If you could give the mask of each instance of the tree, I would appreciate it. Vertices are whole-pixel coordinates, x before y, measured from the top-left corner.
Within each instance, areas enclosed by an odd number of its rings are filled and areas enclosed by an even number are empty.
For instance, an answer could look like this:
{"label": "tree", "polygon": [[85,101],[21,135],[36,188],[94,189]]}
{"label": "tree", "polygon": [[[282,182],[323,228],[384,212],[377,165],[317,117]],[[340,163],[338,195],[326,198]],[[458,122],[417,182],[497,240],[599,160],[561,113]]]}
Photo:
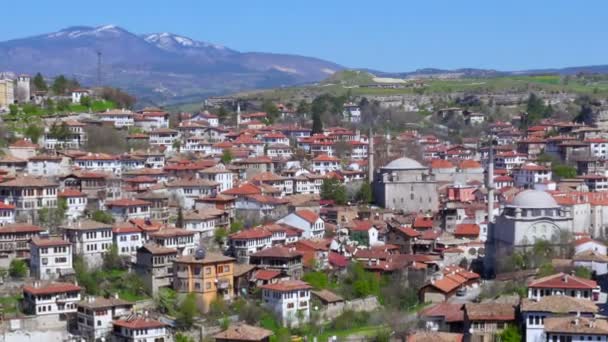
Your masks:
{"label": "tree", "polygon": [[174,140],[172,144],[172,148],[176,150],[178,153],[180,152],[182,143],[181,140],[177,139],[175,140]]}
{"label": "tree", "polygon": [[63,222],[64,222],[66,213],[68,208],[67,202],[65,198],[60,198],[57,203],[57,208],[43,208],[38,211],[38,220],[40,225],[48,229],[52,232],[56,232]]}
{"label": "tree", "polygon": [[175,225],[177,228],[183,228],[184,224],[184,221],[183,210],[180,206],[178,209],[177,216],[176,220]]}
{"label": "tree", "polygon": [[222,163],[226,165],[231,163],[231,162],[233,158],[232,153],[230,150],[231,149],[224,149],[222,153],[221,160]]}
{"label": "tree", "polygon": [[298,105],[296,111],[297,114],[302,115],[307,115],[310,111],[310,104],[304,100],[301,100]]}
{"label": "tree", "polygon": [[538,276],[539,277],[543,277],[555,274],[556,272],[555,267],[550,263],[544,263],[539,267]]}
{"label": "tree", "polygon": [[69,110],[70,105],[70,101],[66,99],[61,99],[57,101],[56,106],[56,110],[60,112],[64,112]]}
{"label": "tree", "polygon": [[343,282],[347,295],[354,298],[360,298],[370,296],[372,295],[379,296],[380,292],[380,278],[375,275],[374,273],[366,271],[358,261],[348,266],[347,275]]}
{"label": "tree", "polygon": [[368,204],[373,202],[373,196],[371,184],[367,182],[364,182],[359,189],[356,196],[358,201],[364,203]]}
{"label": "tree", "polygon": [[68,88],[68,83],[69,83],[67,79],[64,75],[60,75],[55,78],[51,87],[52,91],[57,95],[63,95],[67,92]]}
{"label": "tree", "polygon": [[111,224],[115,221],[111,214],[101,210],[97,210],[91,215],[91,219],[95,221],[107,224]]}
{"label": "tree", "polygon": [[35,124],[31,124],[26,127],[26,128],[24,132],[25,137],[29,138],[33,143],[37,143],[39,139],[43,134],[44,132],[43,128]]}
{"label": "tree", "polygon": [[240,231],[244,228],[244,222],[240,220],[234,220],[230,225],[230,232],[231,234],[236,233]]}
{"label": "tree", "polygon": [[323,124],[321,116],[322,114],[318,112],[313,111],[312,116],[313,121],[312,130],[312,134],[319,134],[323,133]]}
{"label": "tree", "polygon": [[521,334],[516,326],[510,325],[508,327],[501,332],[499,336],[501,342],[519,342],[523,340]]}
{"label": "tree", "polygon": [[175,342],[194,342],[194,338],[193,340],[192,338],[182,334],[183,333],[177,333],[175,336]]}
{"label": "tree", "polygon": [[346,188],[344,186],[340,181],[334,178],[328,178],[323,181],[321,188],[321,198],[327,200],[333,200],[336,204],[341,205],[346,204],[347,200]]}
{"label": "tree", "polygon": [[136,103],[136,98],[125,92],[119,89],[115,88],[108,87],[104,87],[100,92],[100,97],[105,100],[110,101],[114,103],[119,107],[124,108],[130,108]]}
{"label": "tree", "polygon": [[266,112],[268,121],[271,123],[275,122],[276,119],[280,116],[280,112],[279,110],[274,103],[269,100],[265,100],[262,105],[262,111]]}
{"label": "tree", "polygon": [[194,319],[198,312],[196,298],[196,293],[188,293],[181,302],[177,314],[177,322],[180,327],[185,328],[190,328],[194,321]]}
{"label": "tree", "polygon": [[11,277],[18,278],[24,278],[26,275],[27,277],[28,269],[27,265],[25,261],[20,259],[13,259],[10,264],[9,267],[9,274]]}
{"label": "tree", "polygon": [[113,243],[110,248],[103,256],[103,265],[104,269],[109,270],[121,269],[123,266],[122,260],[119,254],[118,248],[117,244]]}
{"label": "tree", "polygon": [[590,279],[592,278],[592,273],[588,268],[581,266],[577,266],[574,270],[576,276],[581,278]]}
{"label": "tree", "polygon": [[228,116],[228,111],[222,106],[221,106],[218,111],[217,113],[219,120],[223,122]]}
{"label": "tree", "polygon": [[553,165],[552,166],[552,171],[557,177],[562,178],[575,178],[577,175],[577,171],[575,167],[567,165],[561,164],[555,164]]}
{"label": "tree", "polygon": [[91,98],[88,96],[82,96],[80,99],[80,104],[88,108],[91,106]]}
{"label": "tree", "polygon": [[32,81],[34,89],[38,91],[47,91],[48,89],[46,82],[40,72],[37,72],[35,76]]}
{"label": "tree", "polygon": [[63,122],[59,125],[55,123],[54,122],[49,131],[48,136],[54,139],[61,140],[66,140],[70,138],[72,134],[71,130],[69,128],[66,123],[67,122]]}

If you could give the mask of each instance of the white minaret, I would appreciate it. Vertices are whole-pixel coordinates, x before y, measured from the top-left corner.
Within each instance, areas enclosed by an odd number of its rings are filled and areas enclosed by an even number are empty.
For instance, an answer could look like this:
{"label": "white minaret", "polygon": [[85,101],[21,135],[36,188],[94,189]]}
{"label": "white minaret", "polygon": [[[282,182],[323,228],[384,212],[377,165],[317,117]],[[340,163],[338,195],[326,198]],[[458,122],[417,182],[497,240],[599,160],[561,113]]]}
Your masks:
{"label": "white minaret", "polygon": [[241,122],[241,115],[240,102],[237,102],[237,129],[240,126]]}
{"label": "white minaret", "polygon": [[493,136],[490,141],[488,172],[486,186],[488,190],[488,218],[489,224],[492,224],[494,220],[494,184],[493,180],[494,174],[494,165]]}
{"label": "white minaret", "polygon": [[373,183],[374,177],[374,142],[373,131],[371,127],[369,131],[368,146],[368,161],[369,159],[368,166],[368,182]]}

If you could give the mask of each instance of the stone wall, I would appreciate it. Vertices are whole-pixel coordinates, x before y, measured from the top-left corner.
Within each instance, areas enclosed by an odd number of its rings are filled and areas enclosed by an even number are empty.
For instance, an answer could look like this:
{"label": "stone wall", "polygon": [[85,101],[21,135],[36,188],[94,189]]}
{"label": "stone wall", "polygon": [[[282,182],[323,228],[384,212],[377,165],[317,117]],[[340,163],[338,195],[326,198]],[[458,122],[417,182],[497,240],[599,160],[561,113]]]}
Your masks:
{"label": "stone wall", "polygon": [[320,310],[320,317],[324,320],[329,321],[334,319],[345,311],[366,312],[370,312],[375,310],[380,307],[380,304],[375,296],[370,297],[342,302],[343,303],[332,304]]}

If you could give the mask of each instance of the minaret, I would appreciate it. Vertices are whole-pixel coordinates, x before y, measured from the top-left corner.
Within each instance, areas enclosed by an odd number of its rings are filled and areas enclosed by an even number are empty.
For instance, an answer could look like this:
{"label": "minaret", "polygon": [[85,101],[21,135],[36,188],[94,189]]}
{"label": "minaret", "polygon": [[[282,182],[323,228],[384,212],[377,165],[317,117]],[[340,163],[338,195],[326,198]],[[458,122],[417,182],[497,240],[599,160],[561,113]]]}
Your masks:
{"label": "minaret", "polygon": [[240,102],[237,102],[237,130],[240,126],[241,122],[241,115]]}
{"label": "minaret", "polygon": [[368,182],[372,183],[374,178],[374,142],[373,131],[371,127],[369,131],[368,144]]}
{"label": "minaret", "polygon": [[494,165],[493,136],[490,141],[490,145],[488,167],[488,175],[487,179],[486,186],[488,190],[488,218],[489,224],[492,224],[494,220],[494,184],[493,180],[494,174]]}

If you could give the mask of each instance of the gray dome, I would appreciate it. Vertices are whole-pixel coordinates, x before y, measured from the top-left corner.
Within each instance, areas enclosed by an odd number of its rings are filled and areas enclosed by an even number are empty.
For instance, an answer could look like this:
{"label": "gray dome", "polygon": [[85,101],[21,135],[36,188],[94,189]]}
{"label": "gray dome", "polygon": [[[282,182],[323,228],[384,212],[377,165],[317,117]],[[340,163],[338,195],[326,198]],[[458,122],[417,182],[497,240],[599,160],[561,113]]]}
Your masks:
{"label": "gray dome", "polygon": [[399,169],[403,170],[412,169],[426,169],[426,167],[421,164],[417,161],[413,159],[405,157],[404,157],[393,160],[385,166],[382,168],[387,169]]}
{"label": "gray dome", "polygon": [[523,208],[553,208],[560,207],[553,197],[548,193],[544,191],[534,190],[524,190],[516,195],[509,206]]}

